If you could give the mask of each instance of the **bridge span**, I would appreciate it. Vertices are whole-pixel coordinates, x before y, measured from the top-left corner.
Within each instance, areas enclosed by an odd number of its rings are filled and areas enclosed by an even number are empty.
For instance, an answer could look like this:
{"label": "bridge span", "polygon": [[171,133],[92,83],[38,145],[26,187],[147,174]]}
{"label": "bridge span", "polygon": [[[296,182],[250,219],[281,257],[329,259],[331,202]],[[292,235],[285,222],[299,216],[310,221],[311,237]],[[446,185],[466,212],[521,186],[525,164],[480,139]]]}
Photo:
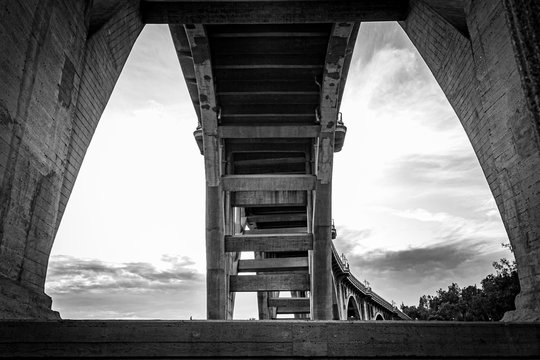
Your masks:
{"label": "bridge span", "polygon": [[[206,201],[207,314],[209,319],[231,319],[233,315],[235,292],[258,292],[259,319],[272,319],[281,314],[293,314],[296,318],[329,319],[347,319],[346,307],[349,302],[351,316],[359,319],[400,318],[392,307],[346,275],[339,257],[332,256],[331,189],[333,154],[342,150],[346,131],[339,110],[348,71],[360,24],[356,22],[333,23],[203,24],[169,25],[185,79],[199,122],[194,134],[204,158],[207,188]],[[240,258],[242,252],[254,252],[255,260],[244,260]],[[292,298],[278,297],[284,291],[291,292]],[[332,262],[337,264],[333,272]]]}

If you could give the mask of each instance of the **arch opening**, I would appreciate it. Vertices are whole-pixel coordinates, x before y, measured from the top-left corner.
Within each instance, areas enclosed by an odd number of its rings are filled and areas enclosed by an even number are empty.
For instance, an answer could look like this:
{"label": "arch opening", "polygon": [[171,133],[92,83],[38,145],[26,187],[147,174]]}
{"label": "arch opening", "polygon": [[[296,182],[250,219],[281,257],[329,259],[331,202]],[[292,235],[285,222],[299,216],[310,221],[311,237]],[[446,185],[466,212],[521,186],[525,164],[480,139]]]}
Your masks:
{"label": "arch opening", "polygon": [[354,297],[350,296],[348,301],[347,310],[347,320],[360,320],[362,319],[359,311],[358,305]]}
{"label": "arch opening", "polygon": [[[348,127],[348,138],[342,151],[335,156],[333,198],[336,205],[332,208],[340,236],[335,241],[338,252],[345,250],[353,273],[361,273],[384,298],[417,306],[419,297],[429,293],[429,289],[443,288],[456,281],[465,286],[477,283],[485,276],[493,272],[492,262],[504,258],[512,258],[513,254],[499,245],[508,238],[493,197],[470,141],[450,103],[420,54],[398,23],[382,23],[361,25],[342,104],[343,119]],[[443,270],[434,276],[431,268],[417,265],[427,263],[438,263]],[[345,202],[357,204],[356,211],[337,205]],[[449,261],[445,254],[456,254],[455,261]],[[481,253],[474,253],[473,249],[479,246],[483,245]],[[478,237],[469,237],[470,233],[479,230]],[[470,263],[462,261],[471,257],[477,259]]]}
{"label": "arch opening", "polygon": [[167,25],[146,25],[134,45],[99,122],[85,157],[52,250],[49,264],[46,291],[53,299],[53,308],[60,311],[62,317],[85,319],[91,318],[128,319],[138,318],[201,319],[206,318],[205,299],[204,203],[205,183],[203,162],[190,130],[196,125],[197,119],[182,77],[178,60]]}

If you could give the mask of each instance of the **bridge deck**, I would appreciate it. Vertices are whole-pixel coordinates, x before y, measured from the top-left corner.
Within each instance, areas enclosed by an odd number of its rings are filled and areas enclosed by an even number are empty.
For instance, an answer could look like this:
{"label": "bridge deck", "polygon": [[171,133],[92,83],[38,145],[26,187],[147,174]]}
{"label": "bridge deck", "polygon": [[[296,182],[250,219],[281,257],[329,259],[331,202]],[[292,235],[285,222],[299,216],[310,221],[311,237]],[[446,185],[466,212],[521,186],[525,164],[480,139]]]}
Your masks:
{"label": "bridge deck", "polygon": [[273,357],[290,358],[312,357],[368,359],[375,358],[403,359],[412,357],[423,359],[446,358],[463,359],[482,358],[499,359],[540,358],[540,323],[396,322],[244,321],[60,321],[48,322],[15,321],[0,323],[0,358],[15,357],[55,356],[85,358],[208,358]]}

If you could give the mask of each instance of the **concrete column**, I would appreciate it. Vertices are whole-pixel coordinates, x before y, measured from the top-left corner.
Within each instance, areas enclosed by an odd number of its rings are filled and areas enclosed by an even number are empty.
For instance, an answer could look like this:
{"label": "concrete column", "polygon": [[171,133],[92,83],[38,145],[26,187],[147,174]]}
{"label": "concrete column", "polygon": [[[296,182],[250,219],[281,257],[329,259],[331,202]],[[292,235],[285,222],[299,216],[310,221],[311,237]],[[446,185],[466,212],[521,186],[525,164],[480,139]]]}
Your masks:
{"label": "concrete column", "polygon": [[538,2],[511,0],[487,0],[467,1],[464,14],[467,23],[469,39],[431,8],[426,0],[411,0],[409,18],[401,24],[433,73],[459,118],[472,144],[500,212],[516,257],[521,287],[521,292],[516,301],[517,312],[507,315],[504,320],[540,320],[540,105],[539,52],[538,37],[540,25]]}
{"label": "concrete column", "polygon": [[207,273],[207,319],[212,320],[223,320],[227,319],[227,315],[228,293],[226,285],[226,274],[225,267],[226,265],[224,247],[224,211],[223,192],[219,186],[206,186],[206,251]]}
{"label": "concrete column", "polygon": [[143,27],[139,12],[139,2],[135,0],[126,1],[111,14],[109,19],[94,27],[92,37],[88,34],[91,26],[91,1],[46,0],[36,1],[11,0],[3,3],[0,9],[0,118],[0,318],[24,318],[43,319],[58,318],[58,313],[51,311],[51,299],[43,293],[49,256],[56,233],[78,172],[98,121],[135,40]]}
{"label": "concrete column", "polygon": [[331,182],[323,185],[318,179],[317,183],[315,204],[314,211],[314,223],[313,225],[314,243],[312,255],[313,261],[311,281],[312,315],[313,320],[332,320],[332,294],[331,265],[331,189]]}
{"label": "concrete column", "polygon": [[490,172],[494,175],[491,186],[517,260],[521,291],[516,300],[516,311],[505,315],[504,320],[540,320],[540,82],[540,38],[540,4],[536,1],[498,0],[468,1],[466,11],[473,52],[477,66],[476,70],[483,110],[481,114],[489,123],[490,150],[494,155],[494,167]]}

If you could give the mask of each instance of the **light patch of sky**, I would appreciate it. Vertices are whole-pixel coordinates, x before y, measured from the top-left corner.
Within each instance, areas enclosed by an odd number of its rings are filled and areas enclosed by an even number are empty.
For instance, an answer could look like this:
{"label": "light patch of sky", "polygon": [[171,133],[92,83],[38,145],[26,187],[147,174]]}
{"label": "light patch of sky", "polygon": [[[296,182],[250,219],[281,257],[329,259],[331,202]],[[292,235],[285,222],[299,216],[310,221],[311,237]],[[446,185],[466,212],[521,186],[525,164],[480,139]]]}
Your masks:
{"label": "light patch of sky", "polygon": [[[204,216],[205,183],[203,161],[192,135],[197,119],[186,88],[167,26],[146,26],[138,39],[121,75],[89,148],[69,202],[52,251],[51,266],[61,266],[62,254],[81,259],[96,259],[113,264],[138,262],[151,264],[159,271],[166,271],[171,264],[162,255],[187,257],[193,261],[186,266],[203,275],[199,283],[201,291],[195,291],[193,286],[176,288],[168,295],[189,298],[179,302],[153,297],[146,293],[126,301],[128,290],[118,297],[107,294],[108,305],[101,301],[102,310],[93,312],[85,299],[98,297],[93,289],[70,296],[58,289],[52,278],[48,282],[56,308],[69,318],[103,317],[122,318],[171,318],[184,317],[205,318],[204,278],[205,266]],[[342,113],[349,131],[343,151],[335,155],[333,194],[333,213],[339,233],[347,235],[335,242],[339,251],[349,251],[352,256],[372,256],[371,265],[377,266],[374,254],[435,246],[443,241],[459,243],[481,241],[480,265],[476,264],[473,273],[460,271],[461,278],[451,279],[465,285],[476,282],[490,272],[490,262],[508,254],[500,250],[500,243],[507,239],[495,205],[473,151],[457,118],[423,61],[398,25],[394,23],[374,23],[361,26],[342,104]],[[409,272],[424,287],[412,286],[401,288],[384,274],[355,264],[353,269],[361,280],[366,276],[376,291],[390,300],[414,305],[420,295],[446,285],[447,274],[422,279],[425,273]],[[235,316],[239,318],[258,317],[255,296],[243,294],[237,297]],[[123,309],[123,303],[138,304]]]}

